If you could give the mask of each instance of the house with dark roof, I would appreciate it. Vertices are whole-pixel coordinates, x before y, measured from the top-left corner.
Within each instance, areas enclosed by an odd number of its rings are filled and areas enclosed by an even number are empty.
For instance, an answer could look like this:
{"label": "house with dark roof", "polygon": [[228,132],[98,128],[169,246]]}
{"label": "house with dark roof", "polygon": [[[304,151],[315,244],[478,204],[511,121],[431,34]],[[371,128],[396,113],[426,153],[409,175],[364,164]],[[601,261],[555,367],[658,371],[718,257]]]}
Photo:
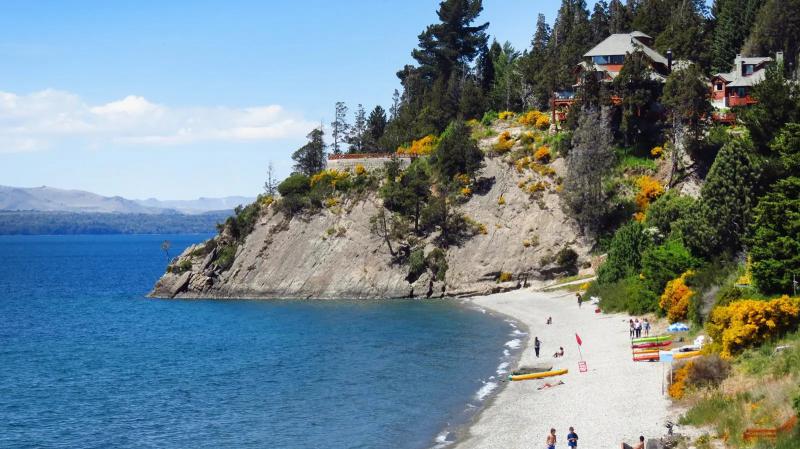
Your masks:
{"label": "house with dark roof", "polygon": [[[725,109],[735,107],[748,106],[757,102],[751,95],[752,87],[765,79],[767,65],[774,60],[769,57],[744,57],[738,54],[734,61],[734,66],[731,72],[725,73],[717,73],[711,77],[711,100],[714,107],[718,109]],[[780,51],[776,55],[776,60],[781,61],[784,55]]]}
{"label": "house with dark roof", "polygon": [[[552,103],[555,118],[562,119],[566,116],[566,110],[575,102],[575,91],[588,76],[595,76],[599,81],[610,83],[618,76],[628,56],[638,50],[642,52],[650,63],[651,71],[650,75],[655,80],[661,83],[665,82],[671,70],[689,66],[689,61],[673,61],[671,51],[664,56],[652,48],[654,39],[650,36],[639,31],[628,33],[612,34],[583,55],[584,59],[575,68],[576,83],[569,89],[555,93]],[[619,103],[620,99],[612,96],[613,103]]]}

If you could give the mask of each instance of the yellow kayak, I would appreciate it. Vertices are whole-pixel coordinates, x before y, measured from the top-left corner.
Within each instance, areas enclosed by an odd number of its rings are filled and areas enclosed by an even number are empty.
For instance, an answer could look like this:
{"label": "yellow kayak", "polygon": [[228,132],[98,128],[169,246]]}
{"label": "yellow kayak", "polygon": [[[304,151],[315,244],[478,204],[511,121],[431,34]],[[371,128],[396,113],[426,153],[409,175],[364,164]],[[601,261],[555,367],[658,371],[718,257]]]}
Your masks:
{"label": "yellow kayak", "polygon": [[555,376],[562,375],[568,373],[568,369],[562,369],[560,370],[556,370],[544,372],[528,374],[520,375],[510,375],[508,380],[515,381],[519,381],[526,380],[537,379]]}
{"label": "yellow kayak", "polygon": [[642,348],[640,349],[634,349],[633,352],[634,354],[653,353],[657,353],[661,351],[663,349],[657,348]]}
{"label": "yellow kayak", "polygon": [[680,359],[689,358],[701,355],[701,351],[691,351],[689,352],[682,352],[674,353],[673,356],[674,359]]}

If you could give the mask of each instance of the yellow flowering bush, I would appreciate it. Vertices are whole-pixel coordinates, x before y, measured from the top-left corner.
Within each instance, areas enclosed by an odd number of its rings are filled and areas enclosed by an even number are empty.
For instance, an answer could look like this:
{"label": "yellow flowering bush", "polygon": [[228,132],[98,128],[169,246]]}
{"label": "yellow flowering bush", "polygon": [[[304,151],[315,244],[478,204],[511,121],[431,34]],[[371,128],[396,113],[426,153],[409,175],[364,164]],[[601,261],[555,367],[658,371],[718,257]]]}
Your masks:
{"label": "yellow flowering bush", "polygon": [[542,129],[543,130],[549,128],[550,124],[550,117],[546,114],[541,114],[537,119],[535,125],[538,129]]}
{"label": "yellow flowering bush", "polygon": [[482,223],[478,225],[478,232],[483,235],[484,235],[488,234],[488,230],[486,225]]}
{"label": "yellow flowering bush", "polygon": [[363,164],[359,164],[361,163],[355,165],[355,169],[354,170],[356,175],[360,176],[366,173],[367,170],[366,169]]}
{"label": "yellow flowering bush", "polygon": [[537,181],[539,182],[529,184],[526,190],[529,194],[534,194],[545,190],[549,185],[549,184],[543,181]]}
{"label": "yellow flowering bush", "polygon": [[505,205],[506,203],[504,196],[501,194],[497,201],[498,205]]}
{"label": "yellow flowering bush", "polygon": [[689,305],[690,300],[695,293],[686,283],[687,278],[691,277],[695,273],[691,270],[688,270],[675,279],[668,282],[663,293],[660,298],[659,303],[659,307],[666,312],[670,322],[675,322],[684,320],[688,317]]}
{"label": "yellow flowering bush", "polygon": [[323,170],[312,176],[310,180],[310,184],[312,187],[318,184],[330,185],[331,187],[336,188],[336,183],[346,180],[351,176],[347,171],[341,171],[332,168]]}
{"label": "yellow flowering bush", "polygon": [[458,174],[453,178],[463,186],[469,185],[471,181],[469,176],[465,174]]}
{"label": "yellow flowering bush", "polygon": [[539,129],[546,129],[550,124],[550,119],[548,114],[542,112],[537,110],[531,110],[524,114],[518,119],[518,123],[525,126],[535,127]]}
{"label": "yellow flowering bush", "polygon": [[550,149],[546,145],[540,146],[534,155],[534,159],[538,162],[545,164],[550,161],[551,155]]}
{"label": "yellow flowering bush", "polygon": [[474,128],[480,125],[480,122],[476,119],[471,119],[466,122],[466,125],[472,128]]}
{"label": "yellow flowering bush", "polygon": [[498,114],[498,118],[501,120],[510,120],[514,118],[515,117],[515,113],[511,111],[502,111]]}
{"label": "yellow flowering bush", "polygon": [[510,281],[514,278],[513,277],[512,273],[506,272],[500,272],[498,279],[499,282],[506,282]]}
{"label": "yellow flowering bush", "polygon": [[663,154],[665,149],[661,146],[656,146],[651,149],[650,154],[651,156],[655,158],[660,158]]}
{"label": "yellow flowering bush", "polygon": [[684,396],[686,388],[686,383],[693,363],[692,361],[688,361],[681,367],[674,371],[668,390],[669,396],[675,399],[680,399]]}
{"label": "yellow flowering bush", "polygon": [[535,162],[531,162],[529,165],[530,169],[542,176],[548,176],[546,177],[554,176],[556,173],[554,169],[545,165],[539,164]]}
{"label": "yellow flowering bush", "polygon": [[494,146],[495,152],[502,154],[508,152],[513,146],[515,142],[509,131],[505,131],[500,134],[497,141]]}
{"label": "yellow flowering bush", "polygon": [[531,161],[530,157],[526,157],[519,158],[515,163],[515,168],[518,173],[522,173]]}
{"label": "yellow flowering bush", "polygon": [[526,145],[535,143],[538,139],[537,135],[533,132],[529,131],[527,131],[520,134],[519,141],[524,145]]}
{"label": "yellow flowering bush", "polygon": [[753,300],[749,299],[735,301],[726,306],[718,307],[712,310],[706,328],[708,334],[720,350],[723,357],[728,357],[748,347],[760,344],[797,328],[800,315],[800,297],[791,298],[785,295],[779,298],[768,301]]}
{"label": "yellow flowering bush", "polygon": [[664,194],[664,187],[654,178],[645,175],[637,179],[636,183],[639,190],[636,195],[635,201],[637,206],[638,211],[634,218],[638,221],[643,221],[645,212],[651,203]]}
{"label": "yellow flowering bush", "polygon": [[330,208],[336,206],[340,204],[340,200],[339,199],[334,197],[331,197],[326,199],[324,203],[326,208]]}
{"label": "yellow flowering bush", "polygon": [[417,156],[423,156],[428,155],[435,149],[439,142],[438,136],[428,135],[413,141],[409,146],[398,146],[397,153],[416,157]]}
{"label": "yellow flowering bush", "polygon": [[461,188],[460,192],[462,196],[467,197],[471,196],[472,192],[472,188],[466,186]]}

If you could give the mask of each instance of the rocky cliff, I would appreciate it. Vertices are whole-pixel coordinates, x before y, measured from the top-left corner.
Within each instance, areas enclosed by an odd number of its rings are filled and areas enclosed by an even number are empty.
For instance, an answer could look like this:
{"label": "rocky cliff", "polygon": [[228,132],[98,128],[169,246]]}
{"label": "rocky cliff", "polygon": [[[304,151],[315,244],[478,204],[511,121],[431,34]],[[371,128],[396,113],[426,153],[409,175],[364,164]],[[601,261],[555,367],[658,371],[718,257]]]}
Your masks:
{"label": "rocky cliff", "polygon": [[[557,159],[549,166],[554,170],[547,188],[533,196],[519,185],[540,175],[527,170],[520,171],[505,158],[487,158],[480,176],[490,181],[488,190],[473,195],[460,209],[469,218],[482,225],[480,231],[460,245],[446,249],[448,268],[444,282],[434,282],[428,273],[411,283],[407,281],[408,267],[393,262],[385,242],[370,231],[370,219],[382,207],[377,195],[369,195],[364,199],[347,201],[337,208],[327,208],[311,216],[287,218],[272,205],[263,211],[253,230],[239,246],[231,267],[223,271],[215,266],[214,242],[196,245],[187,249],[173,265],[182,269],[166,273],[157,283],[150,296],[159,297],[202,298],[381,298],[472,295],[520,287],[521,283],[551,277],[561,270],[554,261],[556,253],[565,247],[573,249],[579,257],[577,266],[587,266],[589,242],[579,237],[577,226],[562,210],[557,192],[557,179],[564,171],[563,159]],[[500,273],[512,279],[500,283]],[[434,247],[429,242],[426,254]]]}

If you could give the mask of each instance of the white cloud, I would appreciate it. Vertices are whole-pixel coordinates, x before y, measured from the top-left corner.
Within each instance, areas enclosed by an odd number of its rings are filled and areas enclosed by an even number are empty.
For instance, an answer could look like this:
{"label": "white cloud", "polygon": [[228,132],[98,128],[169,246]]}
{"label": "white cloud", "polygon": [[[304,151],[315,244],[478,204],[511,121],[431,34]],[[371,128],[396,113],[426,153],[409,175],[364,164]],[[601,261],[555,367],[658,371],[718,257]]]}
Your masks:
{"label": "white cloud", "polygon": [[245,108],[213,107],[176,108],[152,102],[143,97],[133,95],[103,104],[91,105],[72,93],[50,89],[25,95],[0,91],[0,153],[30,151],[56,147],[64,141],[78,139],[90,146],[98,148],[113,144],[133,146],[140,145],[184,145],[209,141],[232,142],[260,141],[299,137],[308,133],[316,124],[286,111],[279,105],[258,106]]}

